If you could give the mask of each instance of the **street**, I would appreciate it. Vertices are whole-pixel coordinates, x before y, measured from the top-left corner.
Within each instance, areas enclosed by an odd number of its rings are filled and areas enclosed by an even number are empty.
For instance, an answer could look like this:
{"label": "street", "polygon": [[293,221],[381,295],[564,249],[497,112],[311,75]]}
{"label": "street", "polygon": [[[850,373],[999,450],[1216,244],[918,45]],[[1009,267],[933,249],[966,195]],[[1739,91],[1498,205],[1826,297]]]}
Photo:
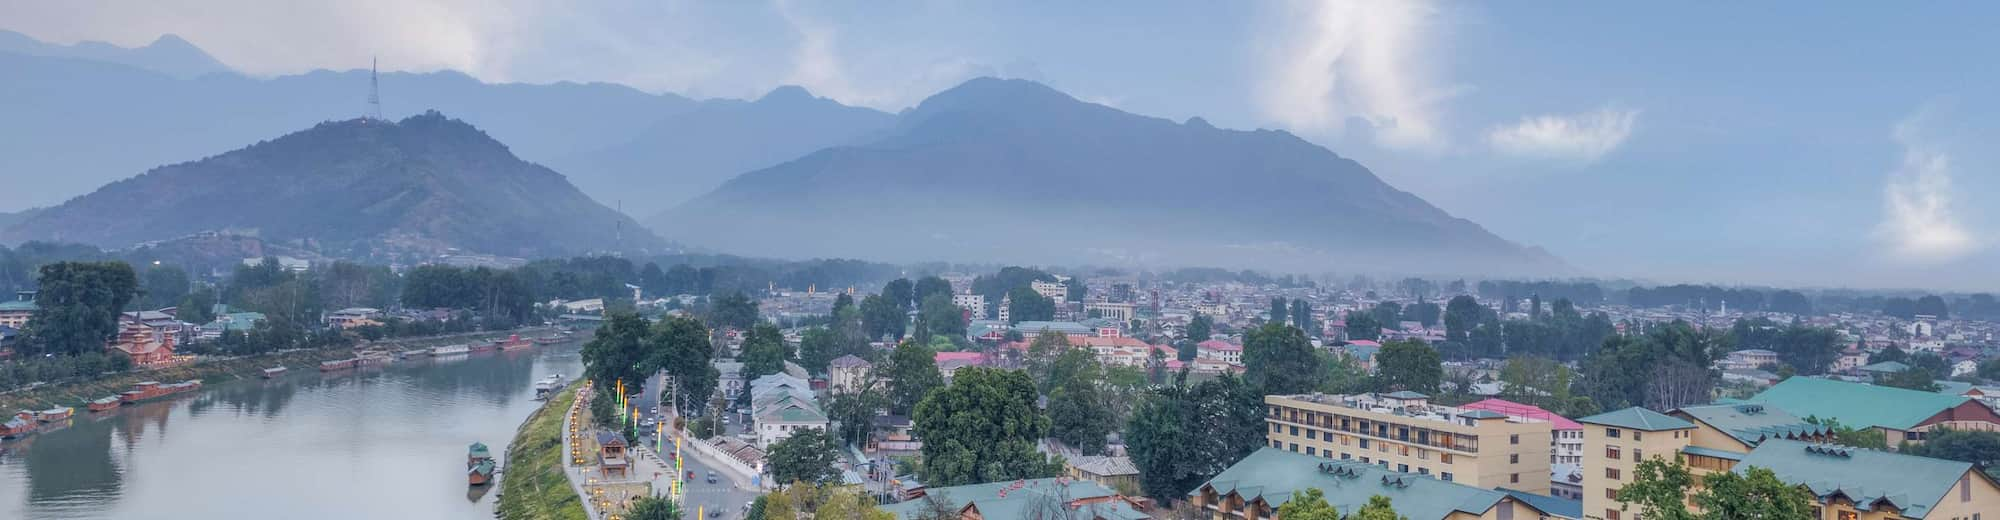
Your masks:
{"label": "street", "polygon": [[[752,484],[753,475],[741,475],[720,464],[712,463],[689,447],[684,453],[688,455],[683,462],[683,473],[692,472],[694,477],[686,481],[681,505],[691,519],[700,509],[705,514],[714,514],[709,518],[734,519],[742,518],[746,506],[760,494]],[[671,423],[674,412],[670,406],[662,407],[658,416],[652,414],[665,378],[656,374],[648,380],[643,395],[633,400],[648,417],[667,422],[664,434],[664,452],[659,456],[665,468],[654,484],[661,493],[666,493],[669,488],[673,461],[668,454],[672,453],[674,436]],[[710,484],[706,478],[712,470],[717,477],[716,483]],[[650,439],[653,430],[642,431]],[[687,442],[700,442],[689,436]],[[652,443],[647,443],[649,452]]]}

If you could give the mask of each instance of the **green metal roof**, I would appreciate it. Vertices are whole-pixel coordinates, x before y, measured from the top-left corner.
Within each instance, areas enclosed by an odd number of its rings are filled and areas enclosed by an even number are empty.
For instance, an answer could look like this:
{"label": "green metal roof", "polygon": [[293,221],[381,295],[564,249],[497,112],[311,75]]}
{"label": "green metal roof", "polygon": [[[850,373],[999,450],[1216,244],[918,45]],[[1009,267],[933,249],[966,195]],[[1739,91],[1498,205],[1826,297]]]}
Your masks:
{"label": "green metal roof", "polygon": [[1642,431],[1663,431],[1696,428],[1696,425],[1684,420],[1639,407],[1632,407],[1586,417],[1575,420],[1580,423],[1611,426]]}
{"label": "green metal roof", "polygon": [[[1143,520],[1149,517],[1122,501],[1112,500],[1062,512],[1037,512],[1036,507],[1048,507],[1050,495],[1064,497],[1072,501],[1098,498],[1116,495],[1115,491],[1093,481],[1077,479],[1044,478],[1018,481],[1010,481],[926,489],[925,496],[936,498],[955,511],[963,509],[968,502],[976,506],[983,517],[990,520],[1019,520],[1031,518],[1048,518],[1055,515],[1038,513],[1052,513],[1076,520],[1100,518],[1115,520]],[[926,498],[884,505],[882,509],[903,520],[921,517],[927,510]]]}
{"label": "green metal roof", "polygon": [[1769,468],[1781,480],[1805,485],[1820,497],[1842,494],[1866,511],[1882,503],[1892,504],[1906,518],[1921,519],[1952,490],[1962,476],[1975,472],[1971,463],[1904,455],[1882,451],[1773,439],[1765,442],[1745,456],[1735,467],[1740,474],[1750,467]]}
{"label": "green metal roof", "polygon": [[1717,429],[1750,447],[1754,447],[1767,438],[1782,438],[1825,434],[1829,431],[1828,427],[1809,423],[1802,419],[1776,407],[1753,403],[1692,406],[1675,410],[1675,415],[1685,415]]}
{"label": "green metal roof", "polygon": [[1911,368],[1909,365],[1895,361],[1886,361],[1867,365],[1857,368],[1861,371],[1879,373],[1890,373],[1906,371]]}
{"label": "green metal roof", "polygon": [[1807,377],[1791,377],[1753,397],[1748,401],[1771,405],[1798,416],[1836,419],[1843,426],[1857,429],[1875,427],[1907,430],[1942,411],[1962,404],[1971,398],[1883,386]]}
{"label": "green metal roof", "polygon": [[1735,461],[1740,461],[1746,455],[1743,453],[1733,452],[1696,446],[1689,446],[1682,449],[1682,453],[1723,459]]}
{"label": "green metal roof", "polygon": [[0,311],[33,311],[39,308],[33,301],[17,301],[10,301],[0,302]]}
{"label": "green metal roof", "polygon": [[1554,517],[1573,519],[1583,519],[1582,502],[1578,500],[1573,500],[1515,490],[1502,487],[1496,489]]}
{"label": "green metal roof", "polygon": [[1394,399],[1429,399],[1428,395],[1412,391],[1404,390],[1382,395],[1386,397]]}
{"label": "green metal roof", "polygon": [[[1328,459],[1264,447],[1241,460],[1205,484],[1219,494],[1238,493],[1247,501],[1260,498],[1273,507],[1281,506],[1295,493],[1314,488],[1323,491],[1326,501],[1342,513],[1352,513],[1365,505],[1372,496],[1381,495],[1390,499],[1396,511],[1411,520],[1440,520],[1455,512],[1482,515],[1507,498],[1506,493],[1436,479],[1415,474],[1397,472],[1372,464]],[[1189,496],[1201,494],[1201,488],[1189,491]]]}

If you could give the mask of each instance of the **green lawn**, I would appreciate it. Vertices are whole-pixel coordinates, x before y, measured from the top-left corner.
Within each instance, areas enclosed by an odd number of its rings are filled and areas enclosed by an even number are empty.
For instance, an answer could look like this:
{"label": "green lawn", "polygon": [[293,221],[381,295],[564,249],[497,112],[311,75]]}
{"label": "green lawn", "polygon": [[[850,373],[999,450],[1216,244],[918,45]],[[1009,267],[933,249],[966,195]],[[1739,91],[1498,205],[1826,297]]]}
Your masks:
{"label": "green lawn", "polygon": [[503,469],[498,510],[502,519],[566,519],[587,520],[587,515],[580,500],[563,473],[561,435],[564,414],[574,401],[577,385],[572,384],[529,417],[511,444]]}

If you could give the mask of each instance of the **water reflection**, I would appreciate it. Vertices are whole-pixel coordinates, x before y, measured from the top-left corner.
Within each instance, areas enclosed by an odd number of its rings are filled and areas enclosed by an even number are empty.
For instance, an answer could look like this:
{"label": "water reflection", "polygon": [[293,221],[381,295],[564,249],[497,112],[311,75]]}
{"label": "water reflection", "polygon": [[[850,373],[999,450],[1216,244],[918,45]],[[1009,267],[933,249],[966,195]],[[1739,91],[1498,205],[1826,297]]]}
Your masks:
{"label": "water reflection", "polygon": [[458,359],[415,359],[392,365],[329,373],[301,369],[274,380],[250,379],[213,385],[200,392],[98,414],[83,411],[67,425],[50,425],[49,431],[0,444],[0,518],[243,518],[279,515],[289,518],[491,518],[492,497],[466,489],[463,475],[464,445],[475,440],[486,442],[500,455],[521,420],[534,408],[532,382],[554,371],[572,375],[582,371],[574,343],[517,352],[483,352]]}

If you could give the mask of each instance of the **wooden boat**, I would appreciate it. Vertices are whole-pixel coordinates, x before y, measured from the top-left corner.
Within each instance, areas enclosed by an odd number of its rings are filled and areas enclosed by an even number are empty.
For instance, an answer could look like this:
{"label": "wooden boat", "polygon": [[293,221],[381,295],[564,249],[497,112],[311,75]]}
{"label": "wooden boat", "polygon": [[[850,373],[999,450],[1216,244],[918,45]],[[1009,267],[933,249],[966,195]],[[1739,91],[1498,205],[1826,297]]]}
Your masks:
{"label": "wooden boat", "polygon": [[529,348],[534,345],[531,341],[520,338],[518,335],[510,335],[507,339],[495,341],[495,344],[503,351],[515,351]]}
{"label": "wooden boat", "polygon": [[486,459],[479,462],[467,470],[468,485],[473,486],[483,486],[492,482],[492,478],[497,469],[497,464],[490,459]]}
{"label": "wooden boat", "polygon": [[470,349],[465,345],[459,344],[457,345],[449,345],[434,347],[430,350],[431,356],[443,356],[468,353]]}
{"label": "wooden boat", "polygon": [[22,437],[34,432],[36,427],[33,421],[17,415],[4,422],[0,422],[0,439],[12,439]]}
{"label": "wooden boat", "polygon": [[123,402],[120,396],[113,395],[95,400],[87,404],[86,408],[92,412],[103,412],[115,409],[121,406]]}
{"label": "wooden boat", "polygon": [[360,365],[360,358],[347,359],[320,362],[319,370],[323,372],[329,372],[352,369]]}
{"label": "wooden boat", "polygon": [[532,342],[537,345],[552,345],[562,343],[568,340],[568,338],[558,335],[557,335],[534,338]]}
{"label": "wooden boat", "polygon": [[201,380],[189,380],[180,383],[164,384],[156,382],[143,382],[135,384],[132,389],[121,394],[121,400],[125,403],[133,403],[198,390],[201,386]]}
{"label": "wooden boat", "polygon": [[74,409],[70,407],[59,407],[36,412],[35,417],[37,421],[46,423],[63,421],[72,418],[74,414]]}
{"label": "wooden boat", "polygon": [[273,367],[262,369],[261,377],[264,379],[273,379],[283,375],[288,371],[288,368],[283,366],[277,366]]}

